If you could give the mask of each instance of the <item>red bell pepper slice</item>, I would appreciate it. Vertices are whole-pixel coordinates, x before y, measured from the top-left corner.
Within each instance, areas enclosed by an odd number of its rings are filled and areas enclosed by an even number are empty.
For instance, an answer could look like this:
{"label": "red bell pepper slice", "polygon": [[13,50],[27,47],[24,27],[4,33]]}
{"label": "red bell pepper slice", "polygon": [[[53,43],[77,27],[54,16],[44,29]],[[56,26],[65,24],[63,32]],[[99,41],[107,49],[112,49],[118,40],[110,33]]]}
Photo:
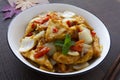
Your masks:
{"label": "red bell pepper slice", "polygon": [[38,48],[35,55],[33,56],[38,59],[39,58],[43,56],[49,52],[50,48],[42,46]]}

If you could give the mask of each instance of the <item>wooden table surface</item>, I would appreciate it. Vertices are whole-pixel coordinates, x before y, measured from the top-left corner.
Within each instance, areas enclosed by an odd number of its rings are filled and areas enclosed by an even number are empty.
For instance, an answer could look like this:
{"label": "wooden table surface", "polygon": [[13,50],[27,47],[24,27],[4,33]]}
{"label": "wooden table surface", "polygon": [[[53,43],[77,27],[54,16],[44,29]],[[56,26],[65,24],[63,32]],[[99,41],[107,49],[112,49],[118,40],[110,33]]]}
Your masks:
{"label": "wooden table surface", "polygon": [[[63,76],[60,77],[56,76],[52,76],[40,73],[41,72],[37,72],[29,68],[21,62],[15,57],[8,44],[7,39],[7,34],[9,23],[10,23],[12,19],[11,19],[4,21],[2,19],[3,17],[1,12],[0,15],[0,80],[68,80],[66,79],[71,80],[103,80],[104,76],[106,75],[110,68],[113,64],[114,60],[117,58],[118,54],[120,54],[120,35],[119,37],[120,29],[120,0],[49,0],[51,4],[52,3],[65,3],[74,5],[78,7],[80,7],[87,10],[95,15],[100,19],[101,19],[106,26],[110,34],[111,40],[111,47],[109,52],[107,56],[104,60],[104,61],[99,64],[98,66],[91,70],[83,74],[81,74],[74,76],[67,77]],[[7,0],[0,0],[0,11],[2,7],[3,6],[7,4],[8,4]],[[117,75],[115,80],[120,80],[120,71],[118,75]]]}

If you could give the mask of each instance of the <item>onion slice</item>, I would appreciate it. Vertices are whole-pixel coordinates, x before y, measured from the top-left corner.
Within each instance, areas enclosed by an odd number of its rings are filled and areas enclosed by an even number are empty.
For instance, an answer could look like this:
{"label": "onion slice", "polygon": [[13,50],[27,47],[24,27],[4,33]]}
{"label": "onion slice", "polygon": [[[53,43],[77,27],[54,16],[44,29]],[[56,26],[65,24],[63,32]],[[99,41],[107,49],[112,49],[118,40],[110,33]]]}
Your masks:
{"label": "onion slice", "polygon": [[74,64],[73,69],[78,70],[82,69],[90,65],[88,64],[90,63],[86,62],[81,64],[75,65]]}
{"label": "onion slice", "polygon": [[19,50],[21,52],[26,52],[33,48],[35,45],[35,40],[30,37],[24,37],[26,38],[22,39],[21,44]]}
{"label": "onion slice", "polygon": [[68,55],[75,56],[79,56],[79,52],[75,51],[70,51],[69,50]]}
{"label": "onion slice", "polygon": [[68,11],[64,11],[66,12],[62,12],[64,13],[60,15],[65,18],[69,18],[75,16],[76,14],[72,12]]}
{"label": "onion slice", "polygon": [[78,33],[79,39],[80,41],[81,39],[85,40],[85,43],[88,44],[92,43],[93,39],[92,38],[92,34],[91,36],[90,30],[85,27],[82,27],[82,31]]}

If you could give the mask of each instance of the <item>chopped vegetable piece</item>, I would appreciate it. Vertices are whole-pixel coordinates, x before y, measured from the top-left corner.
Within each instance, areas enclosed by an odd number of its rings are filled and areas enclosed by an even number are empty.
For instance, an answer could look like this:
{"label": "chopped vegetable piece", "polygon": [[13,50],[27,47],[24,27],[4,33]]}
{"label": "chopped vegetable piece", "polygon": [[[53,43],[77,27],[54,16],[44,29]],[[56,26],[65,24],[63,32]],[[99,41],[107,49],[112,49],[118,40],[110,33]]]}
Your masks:
{"label": "chopped vegetable piece", "polygon": [[71,17],[75,16],[75,13],[68,11],[66,11],[60,16],[65,17]]}
{"label": "chopped vegetable piece", "polygon": [[34,34],[31,32],[30,31],[27,35],[27,37],[32,36]]}
{"label": "chopped vegetable piece", "polygon": [[53,27],[53,33],[57,33],[58,31],[59,30],[55,27],[54,29]]}
{"label": "chopped vegetable piece", "polygon": [[34,36],[34,38],[38,40],[39,39],[43,37],[45,33],[44,29],[43,31],[41,31]]}
{"label": "chopped vegetable piece", "polygon": [[69,50],[68,55],[75,56],[79,56],[79,52],[75,51],[70,51]]}
{"label": "chopped vegetable piece", "polygon": [[71,46],[70,48],[71,50],[81,52],[82,50],[82,46],[78,45],[74,45],[76,46]]}
{"label": "chopped vegetable piece", "polygon": [[90,65],[88,64],[90,63],[86,62],[81,64],[75,65],[72,67],[76,70],[79,70],[84,68]]}
{"label": "chopped vegetable piece", "polygon": [[39,46],[41,47],[37,47],[37,51],[35,52],[37,52],[44,48],[44,46]]}
{"label": "chopped vegetable piece", "polygon": [[43,45],[50,48],[50,51],[46,54],[50,56],[51,56],[56,52],[56,48],[53,42],[50,42],[46,43]]}
{"label": "chopped vegetable piece", "polygon": [[38,20],[35,20],[34,23],[40,24],[42,23]]}
{"label": "chopped vegetable piece", "polygon": [[78,32],[82,32],[84,30],[78,29]]}
{"label": "chopped vegetable piece", "polygon": [[33,23],[32,22],[31,28],[35,29],[36,27],[37,26]]}
{"label": "chopped vegetable piece", "polygon": [[34,56],[35,58],[39,58],[43,56],[49,52],[50,48],[46,47],[42,47],[44,46],[38,48],[40,49],[37,50],[35,55]]}
{"label": "chopped vegetable piece", "polygon": [[95,31],[91,31],[92,36],[95,36],[96,34],[96,32]]}
{"label": "chopped vegetable piece", "polygon": [[72,22],[68,20],[67,22],[66,20],[66,24],[70,27],[71,27],[77,24],[77,22],[76,21],[72,21]]}
{"label": "chopped vegetable piece", "polygon": [[49,20],[49,17],[47,16],[42,19],[35,20],[34,23],[43,24]]}
{"label": "chopped vegetable piece", "polygon": [[78,41],[74,44],[78,45],[85,42],[83,41],[85,40],[80,40]]}
{"label": "chopped vegetable piece", "polygon": [[92,37],[91,33],[89,29],[85,27],[81,27],[82,30],[83,31],[78,33],[79,40],[83,39],[83,41],[84,39],[86,44],[91,44],[93,40]]}
{"label": "chopped vegetable piece", "polygon": [[42,24],[48,21],[49,19],[48,15],[47,17],[45,17],[41,23]]}
{"label": "chopped vegetable piece", "polygon": [[84,40],[80,40],[76,42],[75,45],[71,46],[70,48],[71,50],[81,52],[83,47]]}
{"label": "chopped vegetable piece", "polygon": [[21,40],[21,44],[19,50],[21,52],[26,52],[33,48],[35,45],[35,40],[30,37],[26,37]]}
{"label": "chopped vegetable piece", "polygon": [[71,23],[72,22],[68,21],[66,22],[69,27],[71,27]]}

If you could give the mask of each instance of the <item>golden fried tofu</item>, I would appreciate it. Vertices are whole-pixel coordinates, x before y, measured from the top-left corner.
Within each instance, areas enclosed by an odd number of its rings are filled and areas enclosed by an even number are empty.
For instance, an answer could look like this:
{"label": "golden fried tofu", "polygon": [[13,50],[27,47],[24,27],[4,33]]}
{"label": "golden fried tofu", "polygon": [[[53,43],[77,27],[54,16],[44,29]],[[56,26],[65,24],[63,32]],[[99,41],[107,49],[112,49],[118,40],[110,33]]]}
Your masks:
{"label": "golden fried tofu", "polygon": [[73,64],[79,60],[80,56],[75,56],[65,55],[60,52],[57,52],[53,54],[53,59],[57,62],[65,64]]}
{"label": "golden fried tofu", "polygon": [[67,64],[74,64],[83,63],[88,61],[92,58],[93,54],[93,50],[92,47],[87,51],[89,52],[85,53],[85,55],[81,57],[82,56],[75,56],[65,55],[59,52],[54,53],[53,58],[54,60],[60,63]]}
{"label": "golden fried tofu", "polygon": [[56,20],[61,20],[62,18],[59,14],[58,12],[52,11],[54,12],[50,12],[46,15],[49,16],[51,19]]}
{"label": "golden fried tofu", "polygon": [[25,32],[25,36],[29,35],[29,32],[30,34],[33,30],[34,32],[34,28],[32,28],[33,23],[31,22],[30,21],[27,27]]}
{"label": "golden fried tofu", "polygon": [[54,72],[54,69],[49,69],[44,66],[40,66],[39,68],[46,71],[53,72]]}
{"label": "golden fried tofu", "polygon": [[59,72],[67,72],[67,68],[69,68],[64,64],[58,63],[57,65]]}
{"label": "golden fried tofu", "polygon": [[34,57],[35,51],[33,50],[22,54],[23,56],[33,61],[41,66],[41,65],[46,67],[46,68],[51,70],[52,68],[53,70],[53,65],[51,63],[48,59],[47,55],[45,55],[37,59]]}
{"label": "golden fried tofu", "polygon": [[80,24],[78,27],[78,28],[85,27],[92,31],[93,30],[94,30],[92,27],[85,22],[84,24]]}
{"label": "golden fried tofu", "polygon": [[93,40],[93,46],[94,56],[93,54],[94,58],[96,58],[100,57],[101,51],[100,43],[99,42],[99,38],[95,35],[93,38],[94,42]]}
{"label": "golden fried tofu", "polygon": [[46,40],[46,41],[50,42],[48,41],[53,41],[57,39],[63,39],[67,33],[68,27],[63,25],[62,26],[62,22],[57,20],[54,20],[50,19],[49,21],[48,28],[47,28],[45,36]]}
{"label": "golden fried tofu", "polygon": [[93,48],[91,46],[88,51],[83,55],[85,56],[80,57],[78,61],[74,63],[76,63],[76,64],[80,63],[84,63],[90,60],[91,58],[92,60],[93,54]]}
{"label": "golden fried tofu", "polygon": [[49,17],[47,16],[41,16],[43,17],[38,16],[37,17],[32,19],[27,26],[25,33],[25,37],[26,35],[30,35],[28,34],[32,32],[36,33],[36,30],[38,32],[44,30],[46,30],[48,25]]}
{"label": "golden fried tofu", "polygon": [[74,17],[79,24],[81,24],[85,22],[85,19],[81,16],[76,16]]}

